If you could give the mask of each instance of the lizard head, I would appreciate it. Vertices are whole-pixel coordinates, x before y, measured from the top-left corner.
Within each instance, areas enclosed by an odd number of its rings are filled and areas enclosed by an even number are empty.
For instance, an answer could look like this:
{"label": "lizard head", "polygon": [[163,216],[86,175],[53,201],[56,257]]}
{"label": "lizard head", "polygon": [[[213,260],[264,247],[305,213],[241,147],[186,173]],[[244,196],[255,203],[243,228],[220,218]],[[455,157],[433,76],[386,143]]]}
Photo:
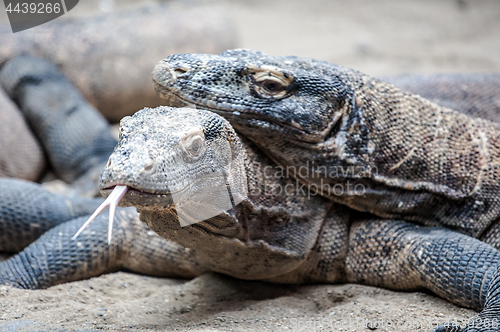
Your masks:
{"label": "lizard head", "polygon": [[100,183],[101,193],[107,197],[115,186],[126,186],[129,190],[120,202],[122,206],[136,206],[139,210],[153,206],[156,208],[175,209],[180,222],[184,226],[202,221],[225,212],[245,199],[247,194],[246,174],[244,169],[241,143],[230,124],[223,118],[207,111],[188,109],[172,109],[165,106],[153,109],[146,108],[129,117],[125,117],[120,124],[120,137],[119,142],[109,159],[106,167],[101,174]]}
{"label": "lizard head", "polygon": [[[170,56],[158,63],[153,71],[153,83],[157,91],[172,106],[186,105],[213,111],[227,118],[235,128],[251,140],[253,135],[261,135],[269,131],[280,132],[294,140],[311,143],[324,141],[345,111],[344,106],[352,91],[339,76],[332,72],[332,65],[321,61],[306,58],[269,56],[259,52],[247,50],[229,50],[218,55],[196,54],[179,54]],[[343,68],[338,67],[338,73],[342,72]]]}
{"label": "lizard head", "polygon": [[[326,200],[320,197],[311,197],[300,188],[295,188],[293,179],[282,179],[268,158],[256,152],[239,138],[227,120],[210,111],[181,108],[159,107],[154,109],[144,109],[121,121],[119,142],[109,159],[108,165],[101,174],[100,185],[101,193],[110,201],[111,207],[119,202],[120,206],[135,206],[140,214],[140,219],[160,236],[184,246],[195,250],[209,270],[247,279],[260,279],[285,273],[300,265],[305,259],[315,242],[326,213]],[[289,188],[287,192],[276,189]]]}

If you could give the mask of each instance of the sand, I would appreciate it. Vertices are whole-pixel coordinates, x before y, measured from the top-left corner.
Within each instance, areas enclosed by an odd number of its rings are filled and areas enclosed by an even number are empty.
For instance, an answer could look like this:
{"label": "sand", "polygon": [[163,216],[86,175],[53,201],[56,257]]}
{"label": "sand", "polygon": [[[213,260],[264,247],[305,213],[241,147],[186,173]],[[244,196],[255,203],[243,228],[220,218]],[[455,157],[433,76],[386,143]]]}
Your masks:
{"label": "sand", "polygon": [[[299,331],[429,331],[435,324],[456,321],[464,322],[474,316],[475,312],[455,306],[428,293],[420,292],[397,292],[360,285],[324,285],[290,286],[244,281],[216,274],[204,275],[191,280],[156,278],[124,272],[118,272],[86,280],[58,285],[45,290],[27,291],[0,286],[0,331]],[[257,49],[270,54],[314,57],[357,69],[376,76],[404,73],[462,72],[500,72],[500,2],[475,0],[447,1],[426,0],[404,1],[337,0],[291,1],[229,1],[220,1],[234,20],[239,33],[241,47]],[[78,16],[100,11],[99,1],[84,0],[69,15]],[[115,8],[137,6],[140,1],[122,0],[115,3]],[[5,12],[0,10],[0,22],[6,22]],[[204,5],[209,5],[214,1],[203,1]],[[107,1],[101,1],[105,10]]]}

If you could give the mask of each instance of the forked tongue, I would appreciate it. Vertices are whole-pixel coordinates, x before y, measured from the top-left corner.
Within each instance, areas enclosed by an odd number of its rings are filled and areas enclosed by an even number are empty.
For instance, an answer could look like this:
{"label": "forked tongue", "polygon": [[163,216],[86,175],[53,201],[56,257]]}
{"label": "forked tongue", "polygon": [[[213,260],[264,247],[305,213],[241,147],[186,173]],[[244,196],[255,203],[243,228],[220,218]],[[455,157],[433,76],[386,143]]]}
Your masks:
{"label": "forked tongue", "polygon": [[117,185],[110,194],[107,198],[96,210],[82,226],[72,238],[74,240],[105,208],[109,206],[108,236],[108,245],[111,243],[112,231],[115,211],[118,204],[121,199],[125,194],[129,188],[127,186]]}

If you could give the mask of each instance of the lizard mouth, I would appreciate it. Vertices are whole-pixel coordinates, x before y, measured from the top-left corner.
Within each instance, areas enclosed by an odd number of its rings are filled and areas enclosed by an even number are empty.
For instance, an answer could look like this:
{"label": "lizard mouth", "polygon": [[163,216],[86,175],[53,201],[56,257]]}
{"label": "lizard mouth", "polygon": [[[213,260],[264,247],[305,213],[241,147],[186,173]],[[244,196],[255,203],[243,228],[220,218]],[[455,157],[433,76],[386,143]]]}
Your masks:
{"label": "lizard mouth", "polygon": [[139,207],[137,206],[144,207],[151,206],[160,207],[165,206],[165,208],[170,208],[173,204],[172,196],[169,194],[155,194],[149,193],[124,185],[116,185],[107,187],[100,190],[102,195],[107,198],[105,200],[96,210],[82,226],[73,237],[74,240],[105,208],[109,206],[108,237],[108,246],[111,242],[113,222],[116,208],[118,205],[124,207],[132,206]]}
{"label": "lizard mouth", "polygon": [[[144,209],[152,208],[156,210],[171,210],[175,208],[174,197],[176,194],[178,199],[184,195],[190,196],[190,185],[174,192],[168,190],[165,192],[150,192],[138,189],[128,184],[118,183],[112,183],[101,187],[100,191],[105,200],[96,210],[83,225],[73,237],[74,240],[108,205],[110,209],[109,214],[108,244],[111,242],[112,228],[115,210],[117,206],[124,207],[136,207],[140,211]],[[183,197],[184,200],[190,197]],[[210,205],[209,201],[204,202]],[[205,197],[206,200],[211,197]],[[192,225],[192,222],[187,223]],[[203,221],[201,219],[197,221]]]}
{"label": "lizard mouth", "polygon": [[102,196],[106,198],[110,197],[116,189],[118,187],[124,186],[128,188],[126,192],[117,203],[118,206],[123,207],[128,207],[132,206],[137,207],[143,207],[152,206],[168,208],[173,204],[172,193],[153,193],[138,189],[133,187],[129,185],[111,185],[113,186],[106,187],[100,190]]}

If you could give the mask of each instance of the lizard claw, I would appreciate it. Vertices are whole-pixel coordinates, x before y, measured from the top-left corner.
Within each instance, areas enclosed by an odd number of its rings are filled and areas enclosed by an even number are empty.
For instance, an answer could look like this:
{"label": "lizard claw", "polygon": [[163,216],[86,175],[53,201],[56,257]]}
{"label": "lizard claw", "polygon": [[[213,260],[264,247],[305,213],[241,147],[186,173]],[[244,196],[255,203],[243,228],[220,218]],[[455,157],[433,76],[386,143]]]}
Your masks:
{"label": "lizard claw", "polygon": [[128,190],[128,186],[117,185],[111,193],[107,198],[96,210],[82,226],[72,238],[74,240],[105,208],[109,206],[110,208],[109,212],[108,231],[108,246],[111,242],[113,224],[116,207],[118,203]]}

